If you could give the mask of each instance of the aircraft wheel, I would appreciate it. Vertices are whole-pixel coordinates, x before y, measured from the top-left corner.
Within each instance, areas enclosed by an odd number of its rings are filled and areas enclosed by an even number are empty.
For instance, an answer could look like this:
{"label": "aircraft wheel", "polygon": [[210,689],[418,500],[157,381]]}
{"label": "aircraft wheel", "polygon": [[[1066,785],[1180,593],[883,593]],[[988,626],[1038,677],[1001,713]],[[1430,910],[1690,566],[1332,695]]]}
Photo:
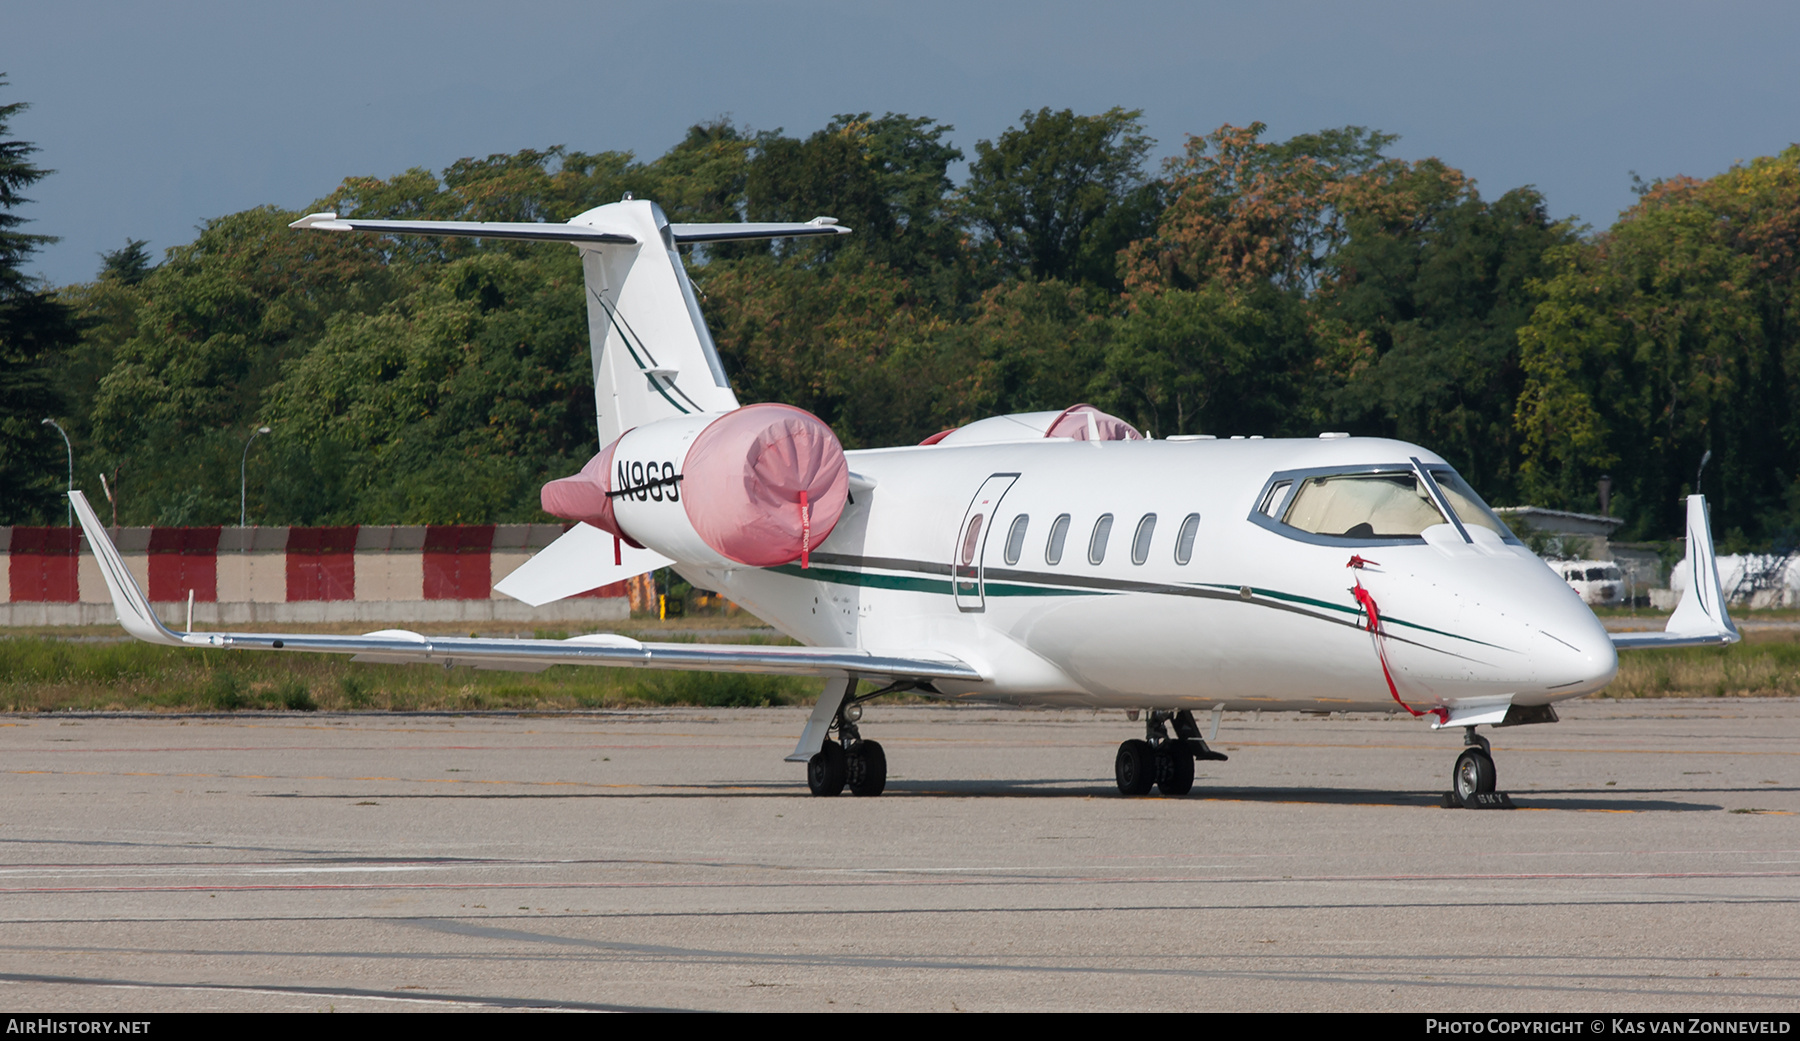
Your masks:
{"label": "aircraft wheel", "polygon": [[876,796],[882,793],[885,787],[887,768],[884,750],[878,742],[864,740],[846,754],[847,782],[850,791],[857,796]]}
{"label": "aircraft wheel", "polygon": [[1467,805],[1476,794],[1489,794],[1496,790],[1497,770],[1491,757],[1481,749],[1472,747],[1465,750],[1457,759],[1453,773],[1453,789],[1459,801]]}
{"label": "aircraft wheel", "polygon": [[1143,795],[1149,792],[1156,779],[1156,759],[1154,751],[1147,742],[1137,739],[1122,742],[1115,760],[1115,777],[1120,792],[1125,795]]}
{"label": "aircraft wheel", "polygon": [[1195,774],[1195,759],[1185,746],[1163,748],[1158,751],[1159,766],[1157,785],[1162,794],[1168,796],[1184,796],[1190,793],[1193,786]]}
{"label": "aircraft wheel", "polygon": [[838,796],[846,785],[847,775],[846,755],[841,745],[834,741],[826,740],[820,751],[808,761],[807,775],[810,791],[816,796]]}

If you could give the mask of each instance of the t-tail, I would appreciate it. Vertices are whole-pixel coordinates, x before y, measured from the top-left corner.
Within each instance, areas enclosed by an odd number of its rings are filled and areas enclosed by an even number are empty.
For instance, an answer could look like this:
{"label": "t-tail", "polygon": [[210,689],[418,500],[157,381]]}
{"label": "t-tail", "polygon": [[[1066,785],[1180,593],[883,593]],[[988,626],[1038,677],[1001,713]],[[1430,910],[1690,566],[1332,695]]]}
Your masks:
{"label": "t-tail", "polygon": [[356,219],[325,212],[308,215],[290,225],[297,229],[567,242],[581,252],[587,298],[599,445],[610,445],[628,430],[673,417],[730,411],[739,407],[677,249],[683,244],[844,234],[850,231],[826,216],[802,223],[671,224],[659,206],[649,201],[627,199],[588,210],[564,224]]}
{"label": "t-tail", "polygon": [[[495,586],[500,592],[536,606],[684,560],[763,565],[805,559],[807,543],[829,533],[848,490],[842,449],[826,424],[801,410],[764,404],[740,410],[678,250],[684,244],[847,234],[832,217],[801,223],[672,224],[655,202],[627,199],[585,211],[564,224],[361,219],[317,212],[292,223],[294,229],[392,235],[411,234],[569,243],[581,253],[588,310],[599,451],[580,472],[548,482],[542,490],[543,509],[555,516],[583,523]],[[707,501],[702,488],[683,498],[689,452],[697,439],[712,454],[750,461],[762,499],[745,502],[743,477],[720,484],[730,502]],[[762,535],[747,547],[736,530],[747,527]],[[691,528],[698,505],[701,530]],[[734,422],[713,426],[730,414]]]}

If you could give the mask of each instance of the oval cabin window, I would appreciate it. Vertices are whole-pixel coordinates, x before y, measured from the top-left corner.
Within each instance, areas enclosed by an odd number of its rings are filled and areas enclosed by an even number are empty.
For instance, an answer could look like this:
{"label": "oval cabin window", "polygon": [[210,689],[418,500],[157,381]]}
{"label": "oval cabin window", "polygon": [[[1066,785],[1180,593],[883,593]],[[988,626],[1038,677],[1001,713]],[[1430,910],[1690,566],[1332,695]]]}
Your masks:
{"label": "oval cabin window", "polygon": [[1137,526],[1132,545],[1132,561],[1134,565],[1143,565],[1148,559],[1157,517],[1154,513],[1144,515]]}
{"label": "oval cabin window", "polygon": [[1175,547],[1175,563],[1184,566],[1190,563],[1200,521],[1200,514],[1194,513],[1185,518],[1179,531]]}
{"label": "oval cabin window", "polygon": [[1028,515],[1021,514],[1016,517],[1010,526],[1005,545],[1004,555],[1005,563],[1009,566],[1016,565],[1020,558],[1028,524]]}
{"label": "oval cabin window", "polygon": [[1104,514],[1096,522],[1091,536],[1088,557],[1090,564],[1097,565],[1103,563],[1114,518],[1112,514]]}
{"label": "oval cabin window", "polygon": [[1059,565],[1062,556],[1071,518],[1069,514],[1062,514],[1057,517],[1052,525],[1046,545],[1045,556],[1046,563],[1050,565]]}

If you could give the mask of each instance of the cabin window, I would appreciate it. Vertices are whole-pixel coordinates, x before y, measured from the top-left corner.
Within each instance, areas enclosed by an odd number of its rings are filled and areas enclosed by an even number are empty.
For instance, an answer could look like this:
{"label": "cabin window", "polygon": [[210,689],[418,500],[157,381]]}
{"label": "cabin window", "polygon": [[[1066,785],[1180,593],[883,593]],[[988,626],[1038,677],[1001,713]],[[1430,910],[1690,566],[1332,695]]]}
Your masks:
{"label": "cabin window", "polygon": [[1028,515],[1020,514],[1015,518],[1010,527],[1005,545],[1004,554],[1005,563],[1009,566],[1016,565],[1020,558],[1028,524]]}
{"label": "cabin window", "polygon": [[1179,531],[1175,549],[1175,560],[1178,565],[1186,566],[1190,561],[1200,521],[1200,514],[1194,513],[1185,518]]}
{"label": "cabin window", "polygon": [[1060,563],[1071,518],[1067,513],[1057,516],[1051,527],[1046,546],[1045,555],[1045,562],[1050,565],[1056,565]]}
{"label": "cabin window", "polygon": [[1305,479],[1294,494],[1282,519],[1285,524],[1310,533],[1351,538],[1377,538],[1416,537],[1427,528],[1447,523],[1415,473],[1409,471],[1332,475]]}
{"label": "cabin window", "polygon": [[961,564],[968,565],[973,563],[979,542],[979,537],[982,526],[983,514],[976,514],[969,523],[963,542],[961,550]]}
{"label": "cabin window", "polygon": [[1156,514],[1144,514],[1140,520],[1133,539],[1132,548],[1132,561],[1134,565],[1142,565],[1147,561],[1151,545],[1154,530],[1156,523]]}
{"label": "cabin window", "polygon": [[1098,565],[1103,562],[1114,518],[1112,514],[1104,514],[1096,522],[1091,535],[1088,556],[1089,564]]}

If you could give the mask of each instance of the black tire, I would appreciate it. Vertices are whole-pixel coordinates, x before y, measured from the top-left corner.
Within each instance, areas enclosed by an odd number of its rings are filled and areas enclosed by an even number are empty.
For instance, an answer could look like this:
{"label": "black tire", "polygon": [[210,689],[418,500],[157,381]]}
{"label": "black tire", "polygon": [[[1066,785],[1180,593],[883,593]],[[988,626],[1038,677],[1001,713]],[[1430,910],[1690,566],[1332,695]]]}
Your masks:
{"label": "black tire", "polygon": [[1185,745],[1170,743],[1158,750],[1159,765],[1157,786],[1162,794],[1168,796],[1185,796],[1191,792],[1195,775],[1195,759]]}
{"label": "black tire", "polygon": [[1122,742],[1115,760],[1115,778],[1121,794],[1131,796],[1147,794],[1155,782],[1157,765],[1154,750],[1143,740],[1134,739]]}
{"label": "black tire", "polygon": [[1458,757],[1453,772],[1453,791],[1458,800],[1467,806],[1477,794],[1491,794],[1496,790],[1497,770],[1491,757],[1479,748],[1468,748]]}
{"label": "black tire", "polygon": [[846,754],[847,772],[847,783],[850,791],[857,796],[871,797],[880,795],[885,788],[887,765],[883,748],[878,742],[864,740]]}
{"label": "black tire", "polygon": [[839,795],[845,786],[847,777],[846,755],[841,745],[834,741],[826,740],[820,751],[808,761],[807,775],[810,791],[816,796],[830,797]]}

